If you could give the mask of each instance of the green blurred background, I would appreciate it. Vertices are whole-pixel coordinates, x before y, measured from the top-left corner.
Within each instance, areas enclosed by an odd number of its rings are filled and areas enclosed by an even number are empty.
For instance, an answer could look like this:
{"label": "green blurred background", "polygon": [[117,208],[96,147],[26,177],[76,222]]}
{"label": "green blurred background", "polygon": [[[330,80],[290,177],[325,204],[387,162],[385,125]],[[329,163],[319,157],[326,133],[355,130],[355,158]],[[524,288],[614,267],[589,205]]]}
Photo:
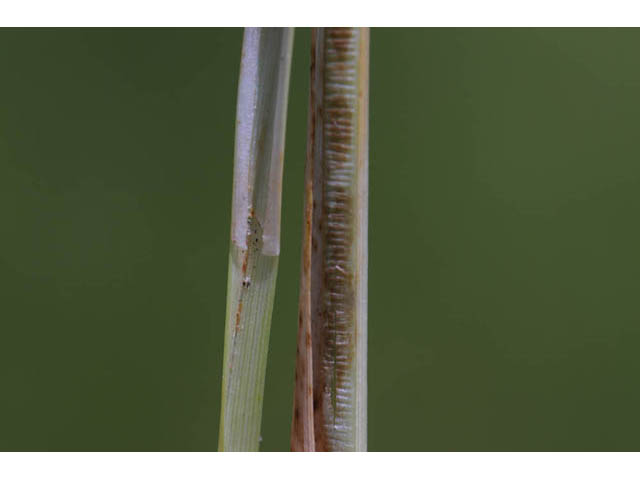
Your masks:
{"label": "green blurred background", "polygon": [[[640,29],[374,29],[371,40],[369,440],[370,450],[639,450],[640,297],[638,293],[640,229],[637,220],[640,204]],[[5,30],[0,30],[0,450],[216,450],[217,441],[230,213],[235,104],[242,29],[99,29]],[[282,246],[265,396],[262,449],[288,450],[294,367],[309,64],[309,29],[298,29],[295,40],[284,176]]]}

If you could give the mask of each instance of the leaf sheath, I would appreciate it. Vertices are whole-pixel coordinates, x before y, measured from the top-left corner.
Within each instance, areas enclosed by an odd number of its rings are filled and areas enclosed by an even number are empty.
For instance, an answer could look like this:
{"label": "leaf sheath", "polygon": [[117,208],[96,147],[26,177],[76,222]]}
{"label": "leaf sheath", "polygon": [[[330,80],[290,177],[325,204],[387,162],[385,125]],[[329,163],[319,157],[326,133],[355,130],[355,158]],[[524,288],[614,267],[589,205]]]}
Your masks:
{"label": "leaf sheath", "polygon": [[244,35],[238,95],[234,171],[231,237],[229,264],[219,447],[220,451],[255,451],[259,449],[261,416],[270,327],[277,273],[279,251],[281,191],[285,129],[293,34],[292,28],[247,28]]}
{"label": "leaf sheath", "polygon": [[291,450],[314,451],[366,451],[367,420],[367,268],[368,246],[367,238],[368,218],[368,75],[369,31],[365,28],[321,28],[313,30],[309,126],[305,189],[305,217],[303,241],[296,382],[291,440]]}

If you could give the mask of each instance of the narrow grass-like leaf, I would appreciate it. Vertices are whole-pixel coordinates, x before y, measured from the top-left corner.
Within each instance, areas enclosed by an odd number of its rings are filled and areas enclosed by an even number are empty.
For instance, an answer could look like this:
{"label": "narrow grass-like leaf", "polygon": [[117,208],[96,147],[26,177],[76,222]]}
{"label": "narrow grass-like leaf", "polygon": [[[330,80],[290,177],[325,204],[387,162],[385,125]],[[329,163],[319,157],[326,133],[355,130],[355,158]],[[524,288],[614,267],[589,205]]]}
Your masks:
{"label": "narrow grass-like leaf", "polygon": [[305,223],[303,241],[296,381],[291,439],[291,450],[306,451],[364,451],[367,447],[367,330],[368,186],[368,95],[369,31],[365,28],[320,28],[312,31],[311,85],[305,194]]}
{"label": "narrow grass-like leaf", "polygon": [[279,255],[280,214],[283,159],[288,90],[293,38],[293,28],[247,28],[244,33],[237,107],[231,238],[229,265],[221,412],[219,439],[219,451],[257,451],[259,446],[261,417],[269,337]]}

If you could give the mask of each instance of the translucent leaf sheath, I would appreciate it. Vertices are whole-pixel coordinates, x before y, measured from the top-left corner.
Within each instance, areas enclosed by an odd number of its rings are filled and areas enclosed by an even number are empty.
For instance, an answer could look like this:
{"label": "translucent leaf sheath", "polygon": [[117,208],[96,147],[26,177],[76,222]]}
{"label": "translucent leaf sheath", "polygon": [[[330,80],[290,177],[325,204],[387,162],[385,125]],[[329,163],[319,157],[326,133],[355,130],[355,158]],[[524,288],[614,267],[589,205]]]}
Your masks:
{"label": "translucent leaf sheath", "polygon": [[230,255],[229,264],[219,449],[223,451],[256,451],[259,447],[261,416],[270,327],[277,272],[279,249],[281,192],[284,140],[293,33],[291,28],[247,28],[244,35],[238,95]]}
{"label": "translucent leaf sheath", "polygon": [[366,414],[367,264],[368,165],[368,67],[369,29],[355,28],[324,28],[313,31],[310,108],[305,198],[305,228],[303,242],[296,384],[291,442],[292,450],[317,451],[366,451]]}

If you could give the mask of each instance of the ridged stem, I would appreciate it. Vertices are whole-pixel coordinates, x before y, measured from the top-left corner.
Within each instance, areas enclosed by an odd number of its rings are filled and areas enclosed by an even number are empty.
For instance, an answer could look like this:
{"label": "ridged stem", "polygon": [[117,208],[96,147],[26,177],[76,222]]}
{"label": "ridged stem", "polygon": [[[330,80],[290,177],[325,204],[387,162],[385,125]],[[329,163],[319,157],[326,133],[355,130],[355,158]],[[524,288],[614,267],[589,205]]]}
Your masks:
{"label": "ridged stem", "polygon": [[226,321],[219,447],[219,451],[257,451],[259,447],[263,397],[271,318],[278,266],[283,157],[289,80],[293,39],[293,28],[246,28],[244,34],[238,95],[234,168],[231,243],[229,262]]}
{"label": "ridged stem", "polygon": [[305,196],[305,225],[303,242],[296,383],[291,441],[292,450],[313,451],[365,451],[367,447],[367,334],[368,182],[368,96],[369,30],[365,28],[322,28],[313,30],[310,107]]}

